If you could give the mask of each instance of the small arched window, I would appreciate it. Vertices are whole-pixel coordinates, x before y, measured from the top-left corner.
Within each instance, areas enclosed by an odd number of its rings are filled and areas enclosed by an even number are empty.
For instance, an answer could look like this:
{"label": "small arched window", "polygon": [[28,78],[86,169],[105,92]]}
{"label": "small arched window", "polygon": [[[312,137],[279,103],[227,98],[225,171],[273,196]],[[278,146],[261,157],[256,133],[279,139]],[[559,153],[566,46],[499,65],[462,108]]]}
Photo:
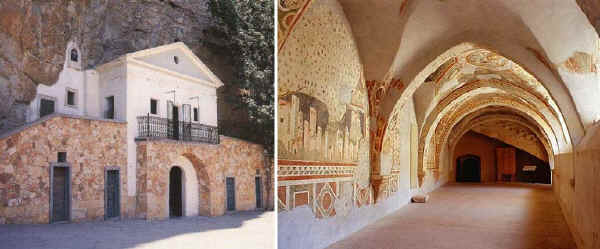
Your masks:
{"label": "small arched window", "polygon": [[173,60],[174,58],[174,63],[177,64],[179,63],[179,58],[177,56],[174,56]]}
{"label": "small arched window", "polygon": [[78,51],[76,49],[72,49],[71,51],[70,58],[71,56],[71,61],[78,62]]}

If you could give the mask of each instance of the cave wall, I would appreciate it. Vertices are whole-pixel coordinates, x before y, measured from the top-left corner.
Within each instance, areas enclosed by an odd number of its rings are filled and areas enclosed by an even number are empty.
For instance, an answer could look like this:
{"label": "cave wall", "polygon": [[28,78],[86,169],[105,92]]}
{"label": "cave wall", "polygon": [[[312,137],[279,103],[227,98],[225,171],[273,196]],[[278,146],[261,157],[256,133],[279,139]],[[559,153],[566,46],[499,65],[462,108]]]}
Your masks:
{"label": "cave wall", "polygon": [[588,19],[597,32],[600,33],[600,1],[594,0],[576,0],[579,6],[586,15]]}

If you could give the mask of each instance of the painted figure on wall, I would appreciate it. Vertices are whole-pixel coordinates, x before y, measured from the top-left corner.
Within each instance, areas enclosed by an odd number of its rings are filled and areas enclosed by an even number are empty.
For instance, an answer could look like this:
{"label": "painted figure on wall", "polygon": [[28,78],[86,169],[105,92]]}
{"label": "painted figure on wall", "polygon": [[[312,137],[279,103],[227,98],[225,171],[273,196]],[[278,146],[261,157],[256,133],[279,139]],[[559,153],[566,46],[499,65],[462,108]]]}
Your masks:
{"label": "painted figure on wall", "polygon": [[359,160],[359,148],[360,142],[365,140],[366,135],[365,128],[365,113],[359,108],[348,104],[346,111],[341,120],[337,121],[331,120],[328,109],[325,103],[311,96],[301,93],[293,93],[280,97],[279,103],[279,130],[278,134],[279,158],[288,159],[320,161],[355,162]]}

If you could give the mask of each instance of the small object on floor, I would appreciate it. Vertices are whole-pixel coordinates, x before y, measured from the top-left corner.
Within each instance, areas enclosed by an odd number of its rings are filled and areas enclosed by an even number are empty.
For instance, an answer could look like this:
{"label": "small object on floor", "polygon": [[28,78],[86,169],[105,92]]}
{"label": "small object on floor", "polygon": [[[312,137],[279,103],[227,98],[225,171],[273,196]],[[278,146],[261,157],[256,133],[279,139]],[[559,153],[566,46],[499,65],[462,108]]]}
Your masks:
{"label": "small object on floor", "polygon": [[429,197],[429,195],[416,195],[414,196],[413,196],[411,200],[412,200],[413,203],[426,203],[428,201]]}

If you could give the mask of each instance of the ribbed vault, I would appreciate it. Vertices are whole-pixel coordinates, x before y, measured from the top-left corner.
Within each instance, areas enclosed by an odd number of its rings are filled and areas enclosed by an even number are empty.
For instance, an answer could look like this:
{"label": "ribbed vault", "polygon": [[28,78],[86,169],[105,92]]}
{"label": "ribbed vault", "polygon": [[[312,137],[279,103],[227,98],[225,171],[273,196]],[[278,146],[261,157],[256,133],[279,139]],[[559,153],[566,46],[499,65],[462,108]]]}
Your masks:
{"label": "ribbed vault", "polygon": [[476,132],[499,140],[523,150],[535,156],[541,160],[548,162],[552,160],[552,149],[548,140],[548,136],[539,129],[532,120],[522,117],[525,115],[507,108],[495,107],[480,110],[470,114],[459,122],[453,129],[448,139],[448,145],[452,152],[461,137],[471,130]]}
{"label": "ribbed vault", "polygon": [[[526,132],[529,136],[517,137],[525,140],[519,141],[505,135],[504,140],[522,147],[543,160],[552,162],[553,155],[572,151],[572,145],[568,127],[561,111],[553,97],[539,80],[518,64],[492,50],[470,43],[464,43],[458,45],[434,60],[423,72],[419,73],[414,85],[415,89],[405,89],[401,95],[408,95],[398,99],[390,114],[390,118],[400,115],[404,103],[414,103],[417,120],[419,125],[418,158],[417,167],[420,187],[433,188],[442,176],[447,176],[450,161],[443,160],[453,151],[457,141],[467,132],[487,125],[487,130],[494,130],[494,125],[516,135]],[[380,172],[375,163],[373,173]],[[430,68],[433,64],[438,67]],[[383,132],[384,139],[387,134]]]}

